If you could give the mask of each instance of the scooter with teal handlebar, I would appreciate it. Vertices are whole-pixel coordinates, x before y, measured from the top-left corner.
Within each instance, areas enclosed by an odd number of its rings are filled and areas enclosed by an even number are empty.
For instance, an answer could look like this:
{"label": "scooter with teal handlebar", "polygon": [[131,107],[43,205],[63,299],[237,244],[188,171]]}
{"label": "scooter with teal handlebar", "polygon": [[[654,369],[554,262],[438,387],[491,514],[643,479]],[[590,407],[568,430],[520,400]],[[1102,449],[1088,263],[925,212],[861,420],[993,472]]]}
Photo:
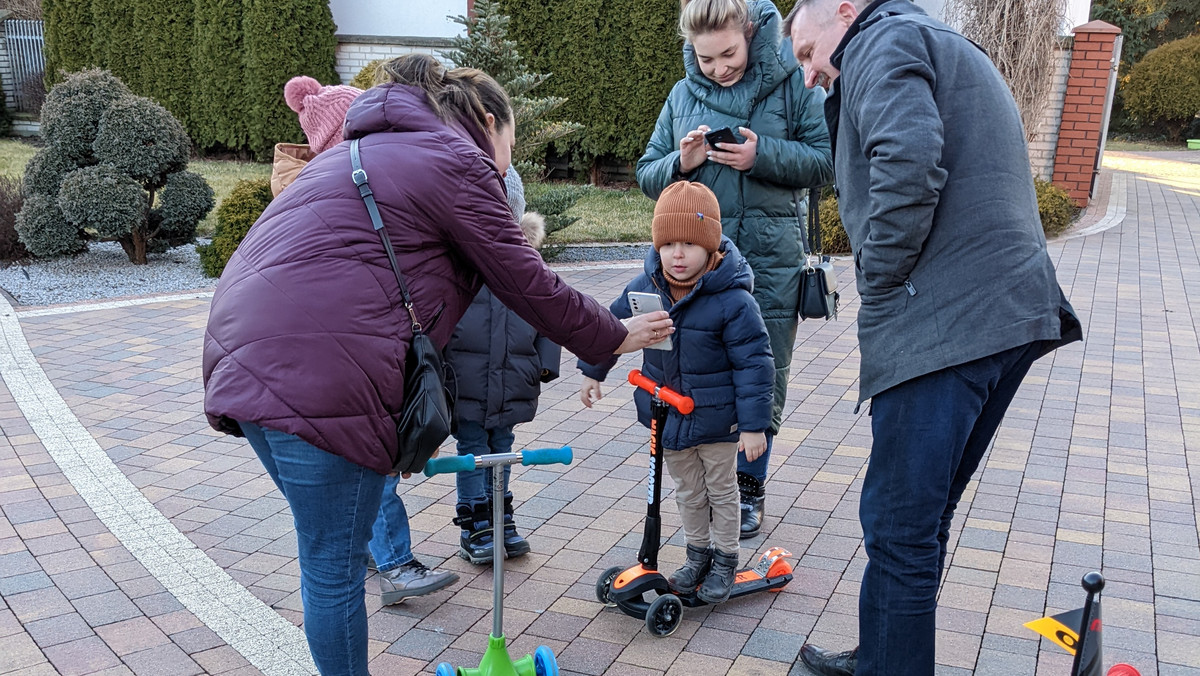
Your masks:
{"label": "scooter with teal handlebar", "polygon": [[[486,650],[477,668],[456,667],[444,662],[436,667],[436,676],[558,676],[559,670],[555,656],[548,646],[539,646],[532,656],[528,654],[515,660],[509,656],[503,629],[503,606],[504,596],[503,579],[503,547],[496,547],[493,558],[493,626]],[[483,468],[499,468],[507,465],[520,464],[527,466],[560,463],[566,465],[572,463],[573,455],[571,447],[564,447],[477,456],[467,455],[431,459],[425,464],[424,474],[429,477],[439,474],[455,473]],[[492,471],[493,496],[504,495],[503,471]],[[503,500],[493,500],[492,524],[503,524]]]}

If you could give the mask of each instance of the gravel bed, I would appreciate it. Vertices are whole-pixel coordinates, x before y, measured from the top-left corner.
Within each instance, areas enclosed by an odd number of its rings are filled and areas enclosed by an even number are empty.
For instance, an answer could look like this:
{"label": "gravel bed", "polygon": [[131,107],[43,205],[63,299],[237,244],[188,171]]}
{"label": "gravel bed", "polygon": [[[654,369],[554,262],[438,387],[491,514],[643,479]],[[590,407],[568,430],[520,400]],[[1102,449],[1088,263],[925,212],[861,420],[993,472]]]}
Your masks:
{"label": "gravel bed", "polygon": [[[145,266],[132,265],[118,243],[110,242],[90,244],[88,251],[75,257],[50,260],[35,260],[27,264],[0,268],[0,287],[22,305],[30,306],[58,304],[160,293],[167,293],[214,288],[217,280],[203,276],[194,244],[174,248],[163,254],[151,254]],[[565,248],[553,262],[557,264],[623,260],[642,260],[650,243],[628,244],[572,245]]]}
{"label": "gravel bed", "polygon": [[0,269],[0,287],[23,305],[47,305],[130,296],[214,288],[217,280],[203,276],[195,245],[180,246],[161,254],[150,254],[146,265],[132,265],[118,242],[91,243],[88,251],[75,257],[46,260],[35,260],[25,265],[13,265]]}

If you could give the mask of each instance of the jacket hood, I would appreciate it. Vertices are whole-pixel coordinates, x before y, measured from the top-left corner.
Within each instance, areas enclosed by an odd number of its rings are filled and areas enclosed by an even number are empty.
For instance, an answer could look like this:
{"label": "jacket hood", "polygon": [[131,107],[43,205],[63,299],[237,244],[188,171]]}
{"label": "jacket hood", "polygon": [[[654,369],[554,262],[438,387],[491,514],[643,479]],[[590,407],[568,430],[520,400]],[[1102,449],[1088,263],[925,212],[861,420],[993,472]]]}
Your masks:
{"label": "jacket hood", "polygon": [[474,123],[461,120],[451,123],[443,122],[430,107],[426,93],[418,87],[393,83],[374,86],[358,97],[347,112],[343,134],[347,141],[380,132],[432,132],[442,130],[450,130],[470,140],[494,160],[494,149],[489,136]]}
{"label": "jacket hood", "polygon": [[[720,251],[724,252],[725,257],[717,268],[703,275],[690,295],[697,294],[701,295],[718,293],[731,288],[741,288],[749,292],[753,291],[753,274],[747,261],[728,236],[722,235]],[[662,268],[661,259],[658,252],[652,245],[644,260],[644,271],[658,288],[665,291],[668,287]]]}
{"label": "jacket hood", "polygon": [[751,109],[791,75],[798,67],[794,59],[781,51],[782,35],[782,18],[774,3],[769,0],[749,0],[748,5],[754,32],[749,45],[747,69],[742,79],[731,87],[722,87],[702,74],[697,63],[693,46],[685,41],[683,51],[687,84],[693,95],[707,106],[724,113],[740,117],[747,117]]}

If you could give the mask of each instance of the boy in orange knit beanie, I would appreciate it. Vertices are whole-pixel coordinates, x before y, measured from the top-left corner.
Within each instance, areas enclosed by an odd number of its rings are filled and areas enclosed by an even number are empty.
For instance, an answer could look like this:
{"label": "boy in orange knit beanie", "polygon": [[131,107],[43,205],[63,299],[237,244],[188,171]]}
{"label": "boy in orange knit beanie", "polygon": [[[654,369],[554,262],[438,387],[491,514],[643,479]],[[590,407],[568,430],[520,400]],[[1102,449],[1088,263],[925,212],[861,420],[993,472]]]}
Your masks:
{"label": "boy in orange knit beanie", "polygon": [[[729,598],[739,561],[740,503],[736,475],[737,452],[743,449],[751,461],[763,453],[772,412],[774,365],[769,338],[757,303],[752,296],[753,273],[731,240],[722,234],[719,201],[706,185],[684,181],[671,184],[659,196],[652,225],[653,248],[646,257],[644,272],[634,279],[610,308],[621,319],[632,316],[627,294],[631,291],[657,294],[675,322],[672,350],[644,349],[642,372],[656,382],[694,398],[696,410],[687,417],[672,409],[663,430],[664,461],[676,485],[676,498],[687,543],[686,562],[667,581],[676,592],[695,595],[706,603],[719,603]],[[585,407],[602,398],[600,384],[616,361],[600,365],[579,364],[585,376],[580,395]],[[640,422],[650,428],[649,395],[638,389],[634,394]]]}

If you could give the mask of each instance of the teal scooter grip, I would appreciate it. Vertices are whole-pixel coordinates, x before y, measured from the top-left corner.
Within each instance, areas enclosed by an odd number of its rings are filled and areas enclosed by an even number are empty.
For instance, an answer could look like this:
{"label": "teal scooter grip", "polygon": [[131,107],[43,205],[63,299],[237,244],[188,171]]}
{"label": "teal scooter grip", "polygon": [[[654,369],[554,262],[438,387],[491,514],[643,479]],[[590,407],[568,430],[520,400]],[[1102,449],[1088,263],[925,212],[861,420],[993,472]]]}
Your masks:
{"label": "teal scooter grip", "polygon": [[452,473],[475,470],[475,455],[463,455],[440,458],[433,458],[426,462],[423,472],[425,476],[431,477],[437,474]]}
{"label": "teal scooter grip", "polygon": [[522,451],[522,464],[527,466],[535,465],[561,463],[568,466],[573,460],[573,453],[571,447],[566,447]]}

